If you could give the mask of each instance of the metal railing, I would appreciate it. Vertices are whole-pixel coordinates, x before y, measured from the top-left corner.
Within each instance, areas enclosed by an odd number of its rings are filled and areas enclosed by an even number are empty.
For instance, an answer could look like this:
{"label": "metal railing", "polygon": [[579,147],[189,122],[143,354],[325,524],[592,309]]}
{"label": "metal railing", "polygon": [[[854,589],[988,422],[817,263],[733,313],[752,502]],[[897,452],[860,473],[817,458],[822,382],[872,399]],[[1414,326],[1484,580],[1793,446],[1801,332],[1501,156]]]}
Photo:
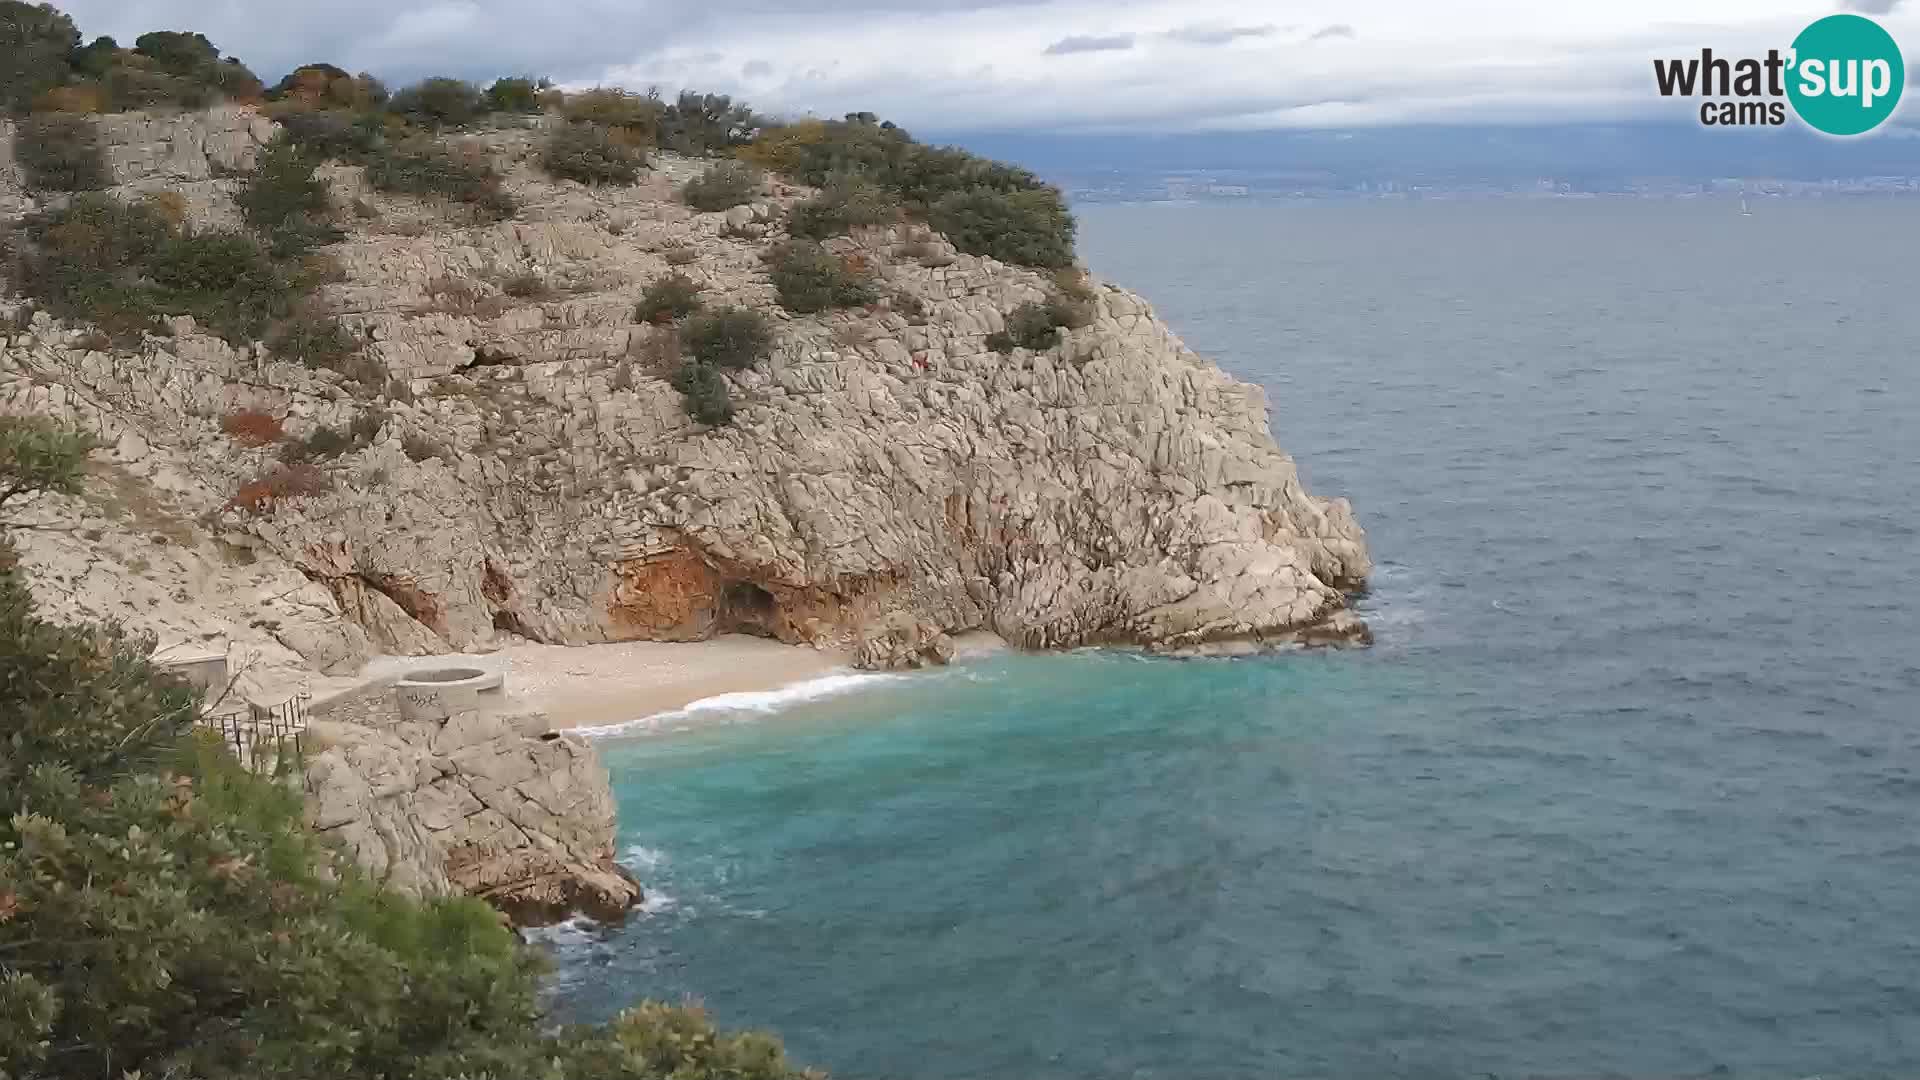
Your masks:
{"label": "metal railing", "polygon": [[304,752],[304,734],[308,724],[308,705],[312,694],[303,693],[278,705],[264,706],[249,702],[244,712],[236,710],[203,715],[200,720],[201,725],[217,732],[222,742],[242,764],[254,771],[280,773],[298,764]]}

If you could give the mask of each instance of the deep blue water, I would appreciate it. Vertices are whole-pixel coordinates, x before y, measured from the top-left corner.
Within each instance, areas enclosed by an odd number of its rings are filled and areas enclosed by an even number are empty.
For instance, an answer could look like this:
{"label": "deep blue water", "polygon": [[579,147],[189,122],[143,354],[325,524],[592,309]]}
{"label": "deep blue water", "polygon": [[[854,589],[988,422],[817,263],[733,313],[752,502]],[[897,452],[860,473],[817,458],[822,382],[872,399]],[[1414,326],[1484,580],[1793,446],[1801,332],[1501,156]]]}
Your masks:
{"label": "deep blue water", "polygon": [[1920,324],[1911,268],[1920,202],[1766,203],[1745,219],[1721,203],[1510,202],[1084,209],[1082,250],[1096,270],[1147,295],[1194,347],[1271,391],[1274,430],[1317,492],[1351,496],[1381,565],[1365,607],[1382,641],[1369,651],[1182,663],[1103,653],[1003,657],[804,704],[605,743],[633,866],[656,890],[652,912],[613,932],[562,935],[558,1000],[568,1015],[601,1018],[632,997],[698,995],[727,1023],[776,1029],[796,1056],[848,1078],[1682,1077],[1920,1076]]}

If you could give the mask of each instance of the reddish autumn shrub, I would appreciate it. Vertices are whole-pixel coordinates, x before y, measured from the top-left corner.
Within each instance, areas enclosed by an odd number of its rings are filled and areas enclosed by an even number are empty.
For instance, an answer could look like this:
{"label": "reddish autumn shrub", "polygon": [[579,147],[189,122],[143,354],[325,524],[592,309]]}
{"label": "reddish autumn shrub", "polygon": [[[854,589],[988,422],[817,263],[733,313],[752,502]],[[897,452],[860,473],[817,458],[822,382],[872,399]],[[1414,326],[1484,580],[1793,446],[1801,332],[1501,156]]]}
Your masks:
{"label": "reddish autumn shrub", "polygon": [[332,484],[326,474],[316,466],[302,463],[289,465],[264,474],[242,485],[230,501],[230,506],[254,514],[269,512],[276,504],[290,499],[309,497],[321,494],[329,490]]}
{"label": "reddish autumn shrub", "polygon": [[252,447],[266,446],[280,440],[284,434],[281,421],[271,414],[256,410],[237,410],[222,417],[221,428],[224,434],[243,446]]}

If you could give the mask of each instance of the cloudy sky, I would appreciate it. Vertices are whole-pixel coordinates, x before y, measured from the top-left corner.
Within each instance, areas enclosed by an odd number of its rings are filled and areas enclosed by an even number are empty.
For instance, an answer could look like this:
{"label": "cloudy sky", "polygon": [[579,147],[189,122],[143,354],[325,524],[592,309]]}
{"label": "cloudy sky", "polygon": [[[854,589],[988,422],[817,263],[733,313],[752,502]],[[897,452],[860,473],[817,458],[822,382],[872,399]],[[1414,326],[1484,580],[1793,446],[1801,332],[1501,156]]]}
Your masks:
{"label": "cloudy sky", "polygon": [[788,115],[872,110],[914,128],[944,131],[1034,130],[1155,131],[1358,125],[1414,121],[1588,119],[1686,108],[1653,97],[1650,59],[1712,48],[1742,56],[1788,45],[1805,23],[1846,6],[1875,13],[1912,54],[1920,40],[1920,0],[1243,0],[487,0],[64,0],[85,33],[131,38],[149,29],[198,29],[270,80],[299,63],[322,59],[396,82],[442,72],[476,79],[514,71],[550,75],[562,83],[707,88],[743,97],[765,111]]}

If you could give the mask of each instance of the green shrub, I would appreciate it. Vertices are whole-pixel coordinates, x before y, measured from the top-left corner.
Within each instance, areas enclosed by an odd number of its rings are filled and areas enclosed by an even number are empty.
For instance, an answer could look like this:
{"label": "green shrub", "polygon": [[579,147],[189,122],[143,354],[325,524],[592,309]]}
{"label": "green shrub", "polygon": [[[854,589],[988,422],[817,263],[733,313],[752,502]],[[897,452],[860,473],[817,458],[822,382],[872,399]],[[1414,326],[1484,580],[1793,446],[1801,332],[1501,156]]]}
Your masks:
{"label": "green shrub", "polygon": [[134,50],[96,56],[93,66],[105,68],[102,79],[114,108],[123,110],[168,106],[195,109],[208,107],[223,99],[257,101],[265,94],[262,82],[236,58],[224,57],[206,36],[191,32],[157,31],[136,38]]}
{"label": "green shrub", "polygon": [[674,103],[661,108],[657,123],[657,142],[664,148],[690,156],[701,156],[725,152],[750,141],[759,129],[759,121],[747,106],[735,103],[729,96],[685,91],[679,94]]}
{"label": "green shrub", "polygon": [[357,414],[349,424],[349,432],[352,439],[356,444],[371,444],[377,437],[389,419],[388,415],[382,408],[372,407]]}
{"label": "green shrub", "polygon": [[17,114],[25,114],[41,94],[59,85],[69,77],[69,57],[80,48],[81,34],[70,17],[46,4],[31,4],[9,0],[0,3],[0,101],[0,109]]}
{"label": "green shrub", "polygon": [[307,304],[276,324],[268,333],[265,343],[274,356],[280,359],[304,364],[309,367],[344,370],[347,360],[357,351],[352,337],[337,319],[315,304]]}
{"label": "green shrub", "polygon": [[336,109],[354,111],[364,111],[383,105],[389,100],[389,93],[380,81],[366,74],[356,76],[332,64],[314,63],[296,68],[266,93],[269,100],[295,102],[309,109]]}
{"label": "green shrub", "polygon": [[744,369],[771,355],[775,337],[772,325],[765,315],[750,309],[735,307],[724,307],[697,315],[688,321],[682,335],[683,346],[698,366],[703,365],[728,369]]}
{"label": "green shrub", "polygon": [[214,231],[172,236],[147,263],[145,271],[158,288],[152,303],[155,315],[192,315],[200,325],[239,346],[260,339],[275,321],[290,314],[303,287],[291,272],[276,264],[258,242],[245,234]]}
{"label": "green shrub", "polygon": [[878,294],[869,276],[853,257],[836,256],[812,241],[793,241],[775,250],[771,257],[771,276],[782,306],[794,313],[816,313],[834,308],[860,306],[875,302]]}
{"label": "green shrub", "polygon": [[[10,501],[23,502],[41,493],[77,494],[86,475],[87,455],[96,445],[95,440],[82,432],[41,416],[0,415],[0,514],[8,511]],[[0,528],[4,528],[4,519],[0,519]]]}
{"label": "green shrub", "polygon": [[1089,324],[1092,316],[1090,301],[1056,293],[1043,302],[1027,302],[1018,307],[1006,317],[1006,329],[988,336],[986,344],[989,349],[1004,353],[1018,347],[1044,351],[1058,343],[1058,328],[1080,328]]}
{"label": "green shrub", "polygon": [[305,440],[293,440],[283,444],[279,457],[282,462],[289,465],[307,464],[336,458],[354,448],[355,441],[348,435],[328,426],[319,426]]}
{"label": "green shrub", "polygon": [[313,174],[318,162],[293,140],[280,135],[266,148],[234,197],[248,225],[266,236],[277,257],[295,258],[321,245],[337,242],[345,235],[332,223],[328,184]]}
{"label": "green shrub", "polygon": [[1040,303],[1028,302],[1017,307],[1006,319],[1006,332],[1017,346],[1031,349],[1042,350],[1052,347],[1056,340],[1056,325],[1047,306]]}
{"label": "green shrub", "polygon": [[344,109],[276,108],[270,113],[282,126],[282,137],[297,144],[318,160],[335,160],[352,163],[364,163],[386,145],[387,121],[381,114]]}
{"label": "green shrub", "polygon": [[430,140],[421,139],[411,141],[378,154],[367,167],[367,179],[378,190],[423,196],[438,196],[472,207],[484,220],[501,220],[511,216],[515,210],[515,203],[501,188],[499,177],[480,155],[457,153]]}
{"label": "green shrub", "polygon": [[728,383],[717,369],[706,364],[689,363],[682,366],[673,376],[671,385],[683,395],[683,406],[687,414],[698,423],[713,426],[721,426],[730,423],[733,413]]}
{"label": "green shrub", "polygon": [[924,316],[926,312],[925,303],[917,295],[903,291],[895,291],[890,298],[888,306],[890,310],[910,318],[919,318]]}
{"label": "green shrub", "polygon": [[1025,169],[985,159],[956,148],[925,146],[892,124],[875,122],[869,114],[854,114],[844,121],[808,121],[765,128],[740,156],[806,184],[825,187],[840,176],[857,176],[893,196],[909,214],[923,215],[965,252],[988,255],[1022,265],[1054,267],[1071,264],[1074,224],[1059,192]]}
{"label": "green shrub", "polygon": [[529,77],[510,77],[496,80],[486,90],[483,101],[483,107],[492,112],[515,114],[536,114],[542,111],[539,95],[551,88],[551,81],[545,79],[535,80]]}
{"label": "green shrub", "polygon": [[604,126],[588,123],[572,123],[552,133],[541,155],[543,168],[552,176],[588,184],[632,185],[647,162],[639,151],[616,140]]}
{"label": "green shrub", "polygon": [[794,206],[789,216],[789,231],[796,237],[819,239],[848,233],[852,228],[889,224],[898,219],[900,210],[897,200],[874,184],[856,176],[841,176],[835,178],[812,199]]}
{"label": "green shrub", "polygon": [[92,117],[64,114],[34,116],[22,122],[15,140],[15,156],[28,188],[39,191],[77,192],[103,190],[111,185],[111,177],[99,145],[97,127]]}
{"label": "green shrub", "polygon": [[682,187],[682,198],[690,208],[704,212],[715,212],[751,202],[760,194],[763,178],[756,169],[742,162],[729,161],[715,164],[700,176],[689,181]]}
{"label": "green shrub", "polygon": [[981,187],[944,196],[929,207],[928,220],[962,252],[989,256],[1011,264],[1051,268],[1072,265],[1075,223],[1055,189],[1001,192]]}
{"label": "green shrub", "polygon": [[310,283],[299,270],[280,265],[253,237],[232,232],[179,233],[152,204],[122,204],[106,195],[86,194],[75,199],[66,207],[29,218],[15,276],[20,290],[63,318],[88,322],[117,335],[156,330],[161,316],[192,315],[202,326],[241,346],[257,340],[270,324],[290,314]]}
{"label": "green shrub", "polygon": [[407,457],[416,463],[445,456],[445,451],[430,439],[418,434],[410,434],[402,438],[402,448]]}
{"label": "green shrub", "polygon": [[561,107],[562,114],[569,122],[598,124],[614,130],[621,141],[636,147],[655,144],[659,122],[666,108],[655,94],[637,94],[614,88],[597,88],[592,90],[566,96]]}
{"label": "green shrub", "polygon": [[387,105],[389,111],[420,127],[437,130],[443,128],[464,126],[479,118],[484,112],[481,92],[474,86],[462,80],[446,77],[434,77],[395,92]]}
{"label": "green shrub", "polygon": [[502,292],[507,296],[518,299],[541,300],[551,298],[555,291],[545,278],[535,272],[527,272],[514,275],[501,284]]}
{"label": "green shrub", "polygon": [[647,287],[636,307],[635,318],[640,323],[664,323],[687,317],[697,311],[701,305],[701,286],[683,274],[673,273],[657,279]]}

